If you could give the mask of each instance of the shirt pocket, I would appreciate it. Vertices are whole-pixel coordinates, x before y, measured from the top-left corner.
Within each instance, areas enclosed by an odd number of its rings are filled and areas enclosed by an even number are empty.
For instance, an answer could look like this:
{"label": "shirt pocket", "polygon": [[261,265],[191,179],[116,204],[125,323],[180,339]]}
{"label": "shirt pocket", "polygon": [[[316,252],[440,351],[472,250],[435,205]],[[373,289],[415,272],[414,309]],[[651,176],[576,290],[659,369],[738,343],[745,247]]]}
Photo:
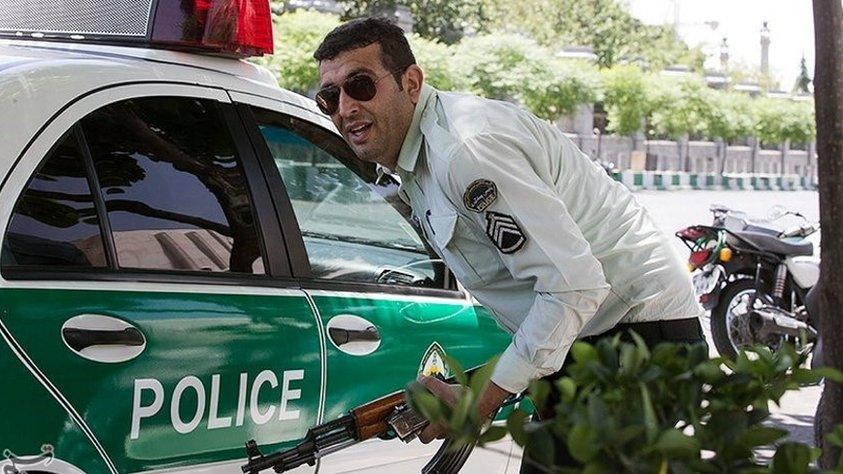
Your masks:
{"label": "shirt pocket", "polygon": [[480,287],[491,281],[493,276],[502,269],[502,265],[496,253],[489,248],[488,239],[485,235],[480,235],[471,227],[469,222],[455,211],[446,211],[429,217],[429,224],[433,234],[432,239],[439,248],[446,263],[463,286],[469,289]]}

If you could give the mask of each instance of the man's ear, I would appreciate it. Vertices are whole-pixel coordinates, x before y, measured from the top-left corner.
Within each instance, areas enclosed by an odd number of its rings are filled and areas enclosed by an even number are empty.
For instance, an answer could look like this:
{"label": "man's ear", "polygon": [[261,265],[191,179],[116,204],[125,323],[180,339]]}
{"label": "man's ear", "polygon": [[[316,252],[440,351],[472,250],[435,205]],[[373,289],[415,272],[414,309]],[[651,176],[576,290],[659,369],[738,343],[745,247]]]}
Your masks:
{"label": "man's ear", "polygon": [[413,104],[417,104],[418,102],[422,87],[424,83],[424,74],[422,69],[416,64],[412,64],[407,68],[402,76],[402,85],[409,95]]}

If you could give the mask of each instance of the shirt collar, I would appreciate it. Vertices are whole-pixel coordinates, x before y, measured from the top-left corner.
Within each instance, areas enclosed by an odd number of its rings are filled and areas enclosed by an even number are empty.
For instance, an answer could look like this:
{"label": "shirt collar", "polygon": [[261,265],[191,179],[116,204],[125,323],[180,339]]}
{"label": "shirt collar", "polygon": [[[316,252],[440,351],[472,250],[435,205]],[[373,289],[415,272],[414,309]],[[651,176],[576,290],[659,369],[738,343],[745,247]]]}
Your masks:
{"label": "shirt collar", "polygon": [[422,117],[432,97],[435,97],[436,90],[427,84],[423,84],[418,103],[416,104],[412,121],[405,137],[397,162],[397,167],[409,172],[414,171],[421,147],[423,137],[420,125]]}

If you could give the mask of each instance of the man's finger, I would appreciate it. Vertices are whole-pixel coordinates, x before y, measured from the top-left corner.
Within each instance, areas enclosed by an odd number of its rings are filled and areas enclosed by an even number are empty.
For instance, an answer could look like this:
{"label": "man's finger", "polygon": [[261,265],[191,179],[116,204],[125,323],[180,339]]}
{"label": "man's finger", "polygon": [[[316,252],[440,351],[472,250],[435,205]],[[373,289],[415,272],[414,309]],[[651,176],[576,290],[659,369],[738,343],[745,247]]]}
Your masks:
{"label": "man's finger", "polygon": [[420,383],[429,391],[439,399],[450,406],[454,406],[456,403],[456,396],[453,386],[435,377],[425,376],[421,375],[416,379]]}

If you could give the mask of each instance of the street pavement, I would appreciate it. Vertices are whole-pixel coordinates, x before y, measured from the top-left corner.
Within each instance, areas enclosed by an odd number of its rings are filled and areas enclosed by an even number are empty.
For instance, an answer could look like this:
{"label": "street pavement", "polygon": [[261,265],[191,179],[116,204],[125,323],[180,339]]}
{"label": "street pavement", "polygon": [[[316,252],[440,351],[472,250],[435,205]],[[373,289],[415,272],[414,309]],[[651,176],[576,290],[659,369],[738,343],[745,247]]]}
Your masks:
{"label": "street pavement", "polygon": [[[818,192],[726,191],[641,191],[634,194],[639,202],[646,207],[662,231],[671,237],[678,230],[693,224],[710,224],[712,217],[708,209],[711,204],[724,204],[734,209],[742,210],[754,215],[765,216],[773,206],[779,205],[788,210],[799,212],[814,223],[819,220]],[[807,387],[787,394],[783,398],[780,406],[771,406],[771,423],[789,431],[792,440],[813,445],[813,425],[816,406],[821,393],[821,387]],[[683,257],[689,254],[687,249],[675,236],[673,240]],[[707,318],[703,323],[710,347],[714,347],[710,337]]]}

